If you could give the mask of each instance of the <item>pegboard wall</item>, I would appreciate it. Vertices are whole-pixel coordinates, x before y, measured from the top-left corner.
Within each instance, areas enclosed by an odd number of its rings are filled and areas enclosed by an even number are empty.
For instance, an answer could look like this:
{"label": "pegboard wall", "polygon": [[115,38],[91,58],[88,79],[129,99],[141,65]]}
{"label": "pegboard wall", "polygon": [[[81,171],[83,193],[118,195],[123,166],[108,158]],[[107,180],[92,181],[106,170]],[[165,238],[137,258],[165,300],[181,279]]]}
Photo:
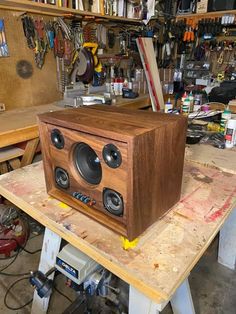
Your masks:
{"label": "pegboard wall", "polygon": [[[24,34],[21,20],[20,13],[6,10],[0,10],[0,18],[4,19],[7,43],[8,43],[10,57],[0,58],[0,103],[4,103],[6,107],[6,110],[22,107],[45,104],[53,102],[61,99],[61,95],[57,89],[56,64],[52,50],[47,53],[44,66],[40,71],[35,65],[33,51],[28,48]],[[27,60],[32,66],[32,75],[28,78],[21,78],[17,73],[17,63],[22,60]],[[47,19],[47,17],[43,17],[43,19]]]}

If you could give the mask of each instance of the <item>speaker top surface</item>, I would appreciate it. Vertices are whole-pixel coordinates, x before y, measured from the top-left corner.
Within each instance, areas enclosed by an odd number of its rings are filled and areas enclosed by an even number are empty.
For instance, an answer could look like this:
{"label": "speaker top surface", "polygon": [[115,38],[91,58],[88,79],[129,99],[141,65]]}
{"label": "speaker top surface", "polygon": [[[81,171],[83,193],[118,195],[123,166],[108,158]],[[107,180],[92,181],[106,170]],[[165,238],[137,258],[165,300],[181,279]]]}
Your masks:
{"label": "speaker top surface", "polygon": [[148,111],[143,111],[126,109],[113,106],[101,105],[96,105],[87,107],[73,108],[58,111],[42,113],[38,117],[39,121],[62,126],[72,129],[89,133],[96,133],[103,136],[103,131],[107,134],[108,131],[110,136],[114,135],[118,139],[120,134],[120,140],[126,140],[122,137],[134,137],[171,124],[180,121],[187,120],[185,117],[181,116],[159,113]]}

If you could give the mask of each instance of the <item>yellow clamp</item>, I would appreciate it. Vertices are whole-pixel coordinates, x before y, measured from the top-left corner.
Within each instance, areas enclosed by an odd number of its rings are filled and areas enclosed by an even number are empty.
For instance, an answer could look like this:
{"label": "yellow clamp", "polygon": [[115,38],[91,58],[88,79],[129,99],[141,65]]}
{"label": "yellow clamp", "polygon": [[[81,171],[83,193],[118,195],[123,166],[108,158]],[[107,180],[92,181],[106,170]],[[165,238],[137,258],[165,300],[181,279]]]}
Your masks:
{"label": "yellow clamp", "polygon": [[91,48],[91,51],[93,55],[95,55],[97,51],[98,45],[97,43],[87,42],[86,41],[83,45],[84,48]]}
{"label": "yellow clamp", "polygon": [[126,238],[122,236],[119,238],[121,238],[122,246],[123,249],[126,250],[133,248],[135,248],[138,243],[138,238],[137,238],[132,241],[130,241]]}
{"label": "yellow clamp", "polygon": [[94,61],[94,66],[96,67],[98,64],[98,58],[96,54],[98,48],[98,44],[97,43],[85,42],[83,45],[84,48],[90,48],[93,55]]}
{"label": "yellow clamp", "polygon": [[90,48],[93,55],[94,61],[94,70],[99,73],[102,72],[102,65],[98,58],[96,54],[97,53],[98,45],[97,43],[87,42],[86,41],[83,45],[84,48]]}

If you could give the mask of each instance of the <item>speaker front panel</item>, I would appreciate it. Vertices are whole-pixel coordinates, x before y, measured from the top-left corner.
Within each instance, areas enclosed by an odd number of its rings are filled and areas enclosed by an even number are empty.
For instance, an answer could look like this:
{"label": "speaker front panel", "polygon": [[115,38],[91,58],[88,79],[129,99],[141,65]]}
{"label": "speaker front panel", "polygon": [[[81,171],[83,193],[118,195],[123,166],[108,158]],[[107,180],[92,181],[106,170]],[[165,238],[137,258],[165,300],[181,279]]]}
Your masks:
{"label": "speaker front panel", "polygon": [[[48,153],[52,167],[53,179],[53,188],[60,190],[61,193],[71,197],[80,206],[84,207],[88,206],[95,211],[99,211],[110,217],[125,224],[127,217],[127,181],[128,177],[127,144],[119,141],[113,140],[98,136],[72,130],[52,125],[47,125]],[[55,133],[58,138],[55,141]]]}

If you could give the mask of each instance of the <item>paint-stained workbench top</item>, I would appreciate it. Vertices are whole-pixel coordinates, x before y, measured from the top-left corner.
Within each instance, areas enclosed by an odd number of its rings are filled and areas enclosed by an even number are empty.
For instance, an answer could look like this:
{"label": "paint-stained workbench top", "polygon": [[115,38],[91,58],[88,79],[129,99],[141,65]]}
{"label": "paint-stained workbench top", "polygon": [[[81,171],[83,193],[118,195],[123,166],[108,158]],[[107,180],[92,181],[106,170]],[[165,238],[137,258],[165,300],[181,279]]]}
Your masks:
{"label": "paint-stained workbench top", "polygon": [[44,177],[42,163],[40,162],[17,170],[13,172],[0,176],[0,193],[38,221],[84,252],[118,276],[158,303],[168,300],[186,277],[203,254],[236,204],[236,175],[223,172],[217,169],[202,166],[195,163],[185,162],[181,201],[160,220],[150,227],[139,239],[138,245],[134,248],[126,251],[122,248],[120,237],[116,234],[96,222],[64,204],[48,196],[45,189]]}

